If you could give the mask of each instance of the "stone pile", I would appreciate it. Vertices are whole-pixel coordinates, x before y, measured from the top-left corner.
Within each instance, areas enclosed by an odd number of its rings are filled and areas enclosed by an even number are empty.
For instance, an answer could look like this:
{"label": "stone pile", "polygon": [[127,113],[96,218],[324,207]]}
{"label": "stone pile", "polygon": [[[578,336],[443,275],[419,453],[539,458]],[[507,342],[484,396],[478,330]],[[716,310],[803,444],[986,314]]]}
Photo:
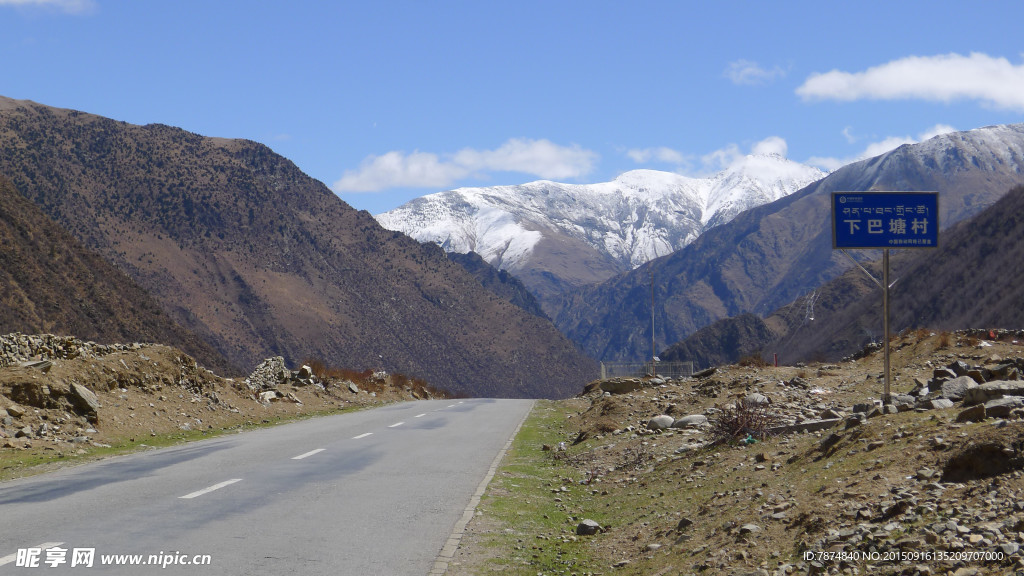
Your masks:
{"label": "stone pile", "polygon": [[258,392],[276,390],[280,385],[288,384],[300,386],[313,385],[323,388],[323,383],[318,380],[309,366],[305,365],[294,371],[287,368],[283,357],[279,356],[266,359],[258,365],[250,375],[243,381],[250,390]]}
{"label": "stone pile", "polygon": [[126,344],[99,344],[89,341],[85,341],[69,336],[59,336],[50,334],[30,335],[13,333],[0,336],[0,368],[27,362],[79,358],[96,358],[119,352],[140,349],[148,345],[138,343]]}

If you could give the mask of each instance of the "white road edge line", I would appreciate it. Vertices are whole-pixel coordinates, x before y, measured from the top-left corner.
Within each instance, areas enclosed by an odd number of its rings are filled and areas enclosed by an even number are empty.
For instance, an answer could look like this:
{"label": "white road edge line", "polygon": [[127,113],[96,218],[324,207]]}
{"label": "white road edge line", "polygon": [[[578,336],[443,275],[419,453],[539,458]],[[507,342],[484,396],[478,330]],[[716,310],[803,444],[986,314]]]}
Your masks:
{"label": "white road edge line", "polygon": [[351,439],[359,439],[367,437],[373,434],[372,432],[368,432],[370,433],[365,433],[354,437]]}
{"label": "white road edge line", "polygon": [[[38,548],[42,550],[45,550],[59,546],[63,544],[63,542],[47,542],[41,544],[37,546],[32,546],[27,548]],[[15,561],[17,558],[17,552],[6,556],[0,557],[0,566],[8,564]]]}
{"label": "white road edge line", "polygon": [[319,449],[315,449],[308,452],[291,458],[291,459],[296,460],[300,460],[316,454],[325,450],[321,448]]}
{"label": "white road edge line", "polygon": [[532,412],[535,403],[533,403],[504,446],[496,456],[486,476],[480,484],[461,518],[456,524],[446,543],[436,558],[434,566],[428,576],[441,576],[445,574],[459,546],[467,526],[473,517],[480,502],[503,459],[515,440],[521,428]]}
{"label": "white road edge line", "polygon": [[236,478],[219,483],[183,496],[180,496],[179,499],[192,499],[235,483],[241,481],[241,478]]}
{"label": "white road edge line", "polygon": [[404,424],[404,422],[400,422],[387,426],[390,428],[394,428],[400,426]]}

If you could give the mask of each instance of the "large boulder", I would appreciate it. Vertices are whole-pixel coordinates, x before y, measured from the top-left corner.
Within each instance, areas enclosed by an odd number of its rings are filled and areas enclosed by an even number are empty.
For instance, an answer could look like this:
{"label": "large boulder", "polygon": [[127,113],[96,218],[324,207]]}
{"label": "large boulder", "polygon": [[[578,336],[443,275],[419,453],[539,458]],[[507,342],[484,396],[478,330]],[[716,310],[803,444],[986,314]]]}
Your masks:
{"label": "large boulder", "polygon": [[73,406],[90,421],[95,423],[98,418],[98,412],[100,405],[98,398],[94,393],[84,386],[73,382],[70,386],[68,397]]}
{"label": "large boulder", "polygon": [[647,428],[651,430],[664,430],[673,426],[674,420],[673,416],[665,415],[659,415],[650,419],[647,424]]}
{"label": "large boulder", "polygon": [[599,385],[601,390],[613,394],[623,394],[632,392],[638,390],[643,387],[642,381],[638,379],[617,379],[613,380],[607,380],[601,381]]}
{"label": "large boulder", "polygon": [[970,405],[988,402],[990,400],[1007,396],[1024,396],[1024,381],[1014,380],[998,380],[985,383],[969,389],[965,392],[964,401],[965,405]]}
{"label": "large boulder", "polygon": [[681,428],[700,427],[708,424],[708,418],[703,415],[698,414],[694,415],[688,415],[675,420],[670,427],[677,428]]}
{"label": "large boulder", "polygon": [[941,383],[941,397],[954,401],[959,401],[963,399],[968,389],[978,387],[977,382],[971,377],[964,375]]}

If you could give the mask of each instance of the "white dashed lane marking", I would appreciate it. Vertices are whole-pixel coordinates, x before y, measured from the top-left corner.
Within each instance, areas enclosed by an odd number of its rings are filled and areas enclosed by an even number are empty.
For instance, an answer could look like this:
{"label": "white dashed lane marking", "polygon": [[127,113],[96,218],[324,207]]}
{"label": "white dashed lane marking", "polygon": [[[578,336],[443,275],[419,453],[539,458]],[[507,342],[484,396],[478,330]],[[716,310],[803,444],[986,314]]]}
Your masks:
{"label": "white dashed lane marking", "polygon": [[315,449],[300,455],[296,456],[291,459],[295,460],[300,460],[316,454],[325,450],[321,448],[319,449]]}
{"label": "white dashed lane marking", "polygon": [[367,437],[373,434],[371,433],[366,433],[353,437],[353,439],[359,439]]}
{"label": "white dashed lane marking", "polygon": [[179,497],[181,499],[192,499],[235,483],[240,481],[243,479],[237,478],[222,482],[195,492]]}
{"label": "white dashed lane marking", "polygon": [[400,422],[387,426],[390,428],[394,428],[400,426],[404,424],[404,422]]}

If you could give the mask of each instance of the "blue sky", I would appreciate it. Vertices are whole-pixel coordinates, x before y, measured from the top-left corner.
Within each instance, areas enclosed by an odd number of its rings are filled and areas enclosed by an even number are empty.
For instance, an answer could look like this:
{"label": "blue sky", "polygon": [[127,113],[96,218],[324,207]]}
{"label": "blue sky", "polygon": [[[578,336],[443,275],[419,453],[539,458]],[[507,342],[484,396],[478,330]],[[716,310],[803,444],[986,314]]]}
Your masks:
{"label": "blue sky", "polygon": [[493,1],[353,2],[250,0],[0,0],[0,95],[89,112],[137,124],[164,123],[209,136],[245,138],[263,142],[330,187],[352,206],[378,213],[420,195],[461,186],[515,184],[541,179],[574,182],[604,182],[629,169],[650,168],[704,177],[746,153],[772,151],[827,169],[941,132],[1024,121],[1024,47],[1020,34],[1024,2],[709,2]]}

